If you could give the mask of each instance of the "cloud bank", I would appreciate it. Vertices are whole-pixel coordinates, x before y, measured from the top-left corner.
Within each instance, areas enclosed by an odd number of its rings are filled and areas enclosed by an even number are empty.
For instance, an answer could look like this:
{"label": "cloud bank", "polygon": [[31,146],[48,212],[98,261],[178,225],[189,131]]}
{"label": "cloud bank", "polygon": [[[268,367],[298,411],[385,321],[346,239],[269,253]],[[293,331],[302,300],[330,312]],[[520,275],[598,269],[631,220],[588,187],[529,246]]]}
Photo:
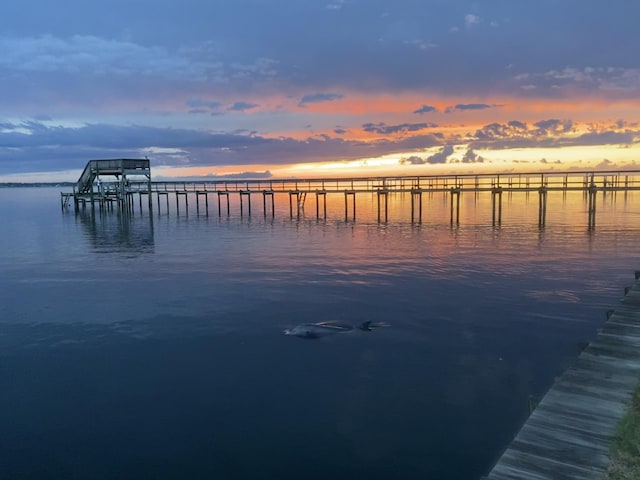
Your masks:
{"label": "cloud bank", "polygon": [[[224,166],[332,161],[396,154],[408,164],[428,165],[455,160],[477,164],[480,149],[635,146],[638,142],[637,123],[640,106],[640,66],[634,53],[640,46],[636,20],[640,15],[640,3],[627,2],[624,15],[609,5],[579,1],[499,2],[384,2],[251,0],[211,3],[192,0],[154,3],[153,28],[149,28],[149,10],[145,2],[91,2],[68,0],[63,8],[46,0],[34,0],[27,5],[8,2],[0,16],[0,171],[8,174],[43,169],[64,170],[84,163],[87,159],[149,154],[162,164]],[[446,155],[451,144],[473,153]],[[438,155],[424,153],[434,148],[443,149]],[[594,25],[607,35],[594,35]]]}

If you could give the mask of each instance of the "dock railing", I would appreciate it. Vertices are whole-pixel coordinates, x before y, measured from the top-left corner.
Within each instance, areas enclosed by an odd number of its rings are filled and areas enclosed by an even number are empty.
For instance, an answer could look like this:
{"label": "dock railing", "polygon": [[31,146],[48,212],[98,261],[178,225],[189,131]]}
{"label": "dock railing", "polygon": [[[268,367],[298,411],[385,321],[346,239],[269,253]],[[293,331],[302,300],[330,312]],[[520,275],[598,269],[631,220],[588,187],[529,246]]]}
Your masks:
{"label": "dock railing", "polygon": [[[296,192],[307,193],[320,192],[335,193],[349,191],[357,193],[382,191],[387,192],[447,192],[453,190],[479,192],[490,192],[498,188],[505,192],[514,191],[538,191],[542,188],[552,191],[586,191],[590,188],[601,190],[640,190],[640,170],[634,171],[520,173],[417,176],[401,176],[298,179],[215,180],[199,181],[152,181],[152,191],[161,191],[174,192],[178,191],[193,192],[201,191],[248,192]],[[138,188],[146,189],[146,182],[134,183],[130,186],[134,192]]]}

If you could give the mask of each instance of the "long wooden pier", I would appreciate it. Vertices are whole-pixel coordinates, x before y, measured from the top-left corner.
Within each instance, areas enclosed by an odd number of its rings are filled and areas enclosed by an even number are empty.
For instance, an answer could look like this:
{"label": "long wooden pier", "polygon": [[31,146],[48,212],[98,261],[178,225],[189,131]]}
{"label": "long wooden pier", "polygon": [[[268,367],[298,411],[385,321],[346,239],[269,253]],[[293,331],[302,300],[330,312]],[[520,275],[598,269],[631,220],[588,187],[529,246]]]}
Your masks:
{"label": "long wooden pier", "polygon": [[634,287],[628,290],[620,306],[608,314],[608,318],[598,335],[579,356],[575,364],[559,377],[534,411],[488,475],[486,480],[602,480],[609,463],[609,451],[617,423],[628,410],[633,392],[640,379],[640,272],[636,272],[636,282]]}
{"label": "long wooden pier", "polygon": [[538,226],[545,227],[547,215],[547,196],[549,192],[583,192],[588,200],[588,228],[594,228],[596,220],[597,195],[613,192],[640,190],[640,170],[618,171],[584,171],[533,173],[456,175],[297,179],[239,180],[210,180],[199,182],[152,182],[149,173],[143,181],[123,181],[124,177],[112,188],[107,184],[100,188],[93,188],[86,170],[73,194],[63,193],[63,209],[68,207],[68,199],[74,197],[76,208],[90,203],[109,204],[108,200],[117,198],[121,207],[130,208],[134,202],[133,197],[137,195],[141,205],[143,196],[147,196],[148,204],[152,208],[152,197],[156,196],[156,207],[160,210],[163,204],[169,209],[169,197],[173,196],[178,209],[182,200],[188,208],[189,198],[195,198],[196,208],[200,211],[202,200],[204,212],[209,213],[209,195],[217,199],[218,215],[231,214],[229,196],[238,195],[241,216],[253,214],[252,197],[259,196],[262,200],[262,212],[264,216],[275,214],[275,197],[288,197],[290,216],[298,215],[304,206],[308,196],[315,197],[316,216],[326,216],[326,195],[343,195],[345,219],[356,219],[358,195],[367,193],[377,196],[378,221],[388,221],[388,194],[399,193],[411,195],[411,222],[422,222],[423,194],[443,193],[450,196],[450,224],[460,224],[460,197],[468,193],[490,193],[492,201],[492,221],[495,226],[502,223],[503,193],[532,193],[538,195]]}

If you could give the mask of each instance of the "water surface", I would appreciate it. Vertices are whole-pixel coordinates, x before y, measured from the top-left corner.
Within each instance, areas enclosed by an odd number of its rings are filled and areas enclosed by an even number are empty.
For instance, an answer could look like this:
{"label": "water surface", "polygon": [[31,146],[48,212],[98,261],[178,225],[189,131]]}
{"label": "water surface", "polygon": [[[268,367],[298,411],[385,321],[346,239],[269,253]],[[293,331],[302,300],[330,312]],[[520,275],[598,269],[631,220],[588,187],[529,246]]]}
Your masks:
{"label": "water surface", "polygon": [[[546,229],[537,228],[537,196],[505,195],[501,226],[491,226],[491,196],[462,195],[460,225],[451,225],[447,195],[425,195],[422,223],[411,223],[410,196],[390,195],[388,223],[378,223],[375,196],[359,195],[357,217],[345,219],[343,197],[329,197],[327,218],[317,219],[312,198],[300,215],[290,219],[287,196],[276,197],[276,214],[264,216],[261,201],[255,200],[252,217],[240,217],[236,198],[232,198],[231,217],[220,217],[212,199],[208,215],[189,204],[136,208],[130,215],[94,210],[61,212],[58,189],[0,189],[0,270],[0,471],[4,479],[181,478],[258,479],[262,478],[477,479],[487,472],[526,418],[530,398],[538,399],[594,336],[639,265],[640,198],[631,194],[599,198],[596,230],[588,231],[585,199],[580,195],[549,195]],[[389,322],[390,327],[369,332],[359,330],[315,340],[286,337],[282,330],[299,324],[332,320],[356,324],[366,320]]]}

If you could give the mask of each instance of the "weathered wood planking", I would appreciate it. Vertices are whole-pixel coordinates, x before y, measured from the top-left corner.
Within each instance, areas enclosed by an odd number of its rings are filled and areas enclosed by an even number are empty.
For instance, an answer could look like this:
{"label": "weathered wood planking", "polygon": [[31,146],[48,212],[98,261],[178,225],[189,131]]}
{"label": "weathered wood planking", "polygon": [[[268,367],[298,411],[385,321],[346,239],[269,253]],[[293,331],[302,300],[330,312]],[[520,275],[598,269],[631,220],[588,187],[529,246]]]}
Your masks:
{"label": "weathered wood planking", "polygon": [[485,479],[490,480],[601,480],[609,463],[609,451],[617,423],[628,410],[632,394],[640,379],[640,272],[636,272],[636,284],[627,293],[620,306],[610,316],[597,336],[579,356],[574,365],[559,377]]}

